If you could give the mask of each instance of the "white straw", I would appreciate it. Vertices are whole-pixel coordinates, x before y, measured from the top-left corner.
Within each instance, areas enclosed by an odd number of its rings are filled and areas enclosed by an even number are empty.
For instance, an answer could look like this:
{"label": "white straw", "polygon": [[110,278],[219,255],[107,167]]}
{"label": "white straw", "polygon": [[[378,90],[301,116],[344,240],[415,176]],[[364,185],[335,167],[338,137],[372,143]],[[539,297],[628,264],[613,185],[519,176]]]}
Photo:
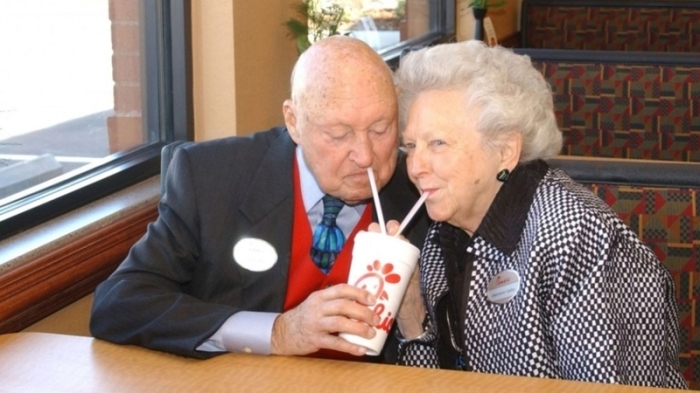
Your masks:
{"label": "white straw", "polygon": [[387,234],[384,220],[383,213],[380,202],[375,178],[371,167],[368,167],[367,170],[370,182],[372,192],[374,200],[376,207],[381,233],[385,235]]}
{"label": "white straw", "polygon": [[419,199],[414,205],[405,218],[401,223],[399,229],[394,235],[394,237],[399,236],[424,202],[427,198],[429,194],[428,192],[424,192]]}

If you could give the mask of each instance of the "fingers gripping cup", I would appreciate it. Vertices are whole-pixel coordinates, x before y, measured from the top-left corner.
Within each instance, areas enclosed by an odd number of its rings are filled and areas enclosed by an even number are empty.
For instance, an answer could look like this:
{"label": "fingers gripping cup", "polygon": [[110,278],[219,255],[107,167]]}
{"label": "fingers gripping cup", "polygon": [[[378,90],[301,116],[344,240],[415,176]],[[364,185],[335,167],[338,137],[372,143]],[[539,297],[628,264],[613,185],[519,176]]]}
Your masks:
{"label": "fingers gripping cup", "polygon": [[376,334],[373,339],[367,339],[351,334],[343,333],[339,336],[350,342],[367,348],[367,355],[378,356],[383,347],[392,326],[412,274],[416,266],[420,254],[419,249],[408,242],[399,238],[380,233],[361,231],[355,236],[352,257],[352,262],[348,280],[349,284],[366,290],[375,295],[377,301],[375,305],[370,307],[380,318],[380,322],[375,328]]}

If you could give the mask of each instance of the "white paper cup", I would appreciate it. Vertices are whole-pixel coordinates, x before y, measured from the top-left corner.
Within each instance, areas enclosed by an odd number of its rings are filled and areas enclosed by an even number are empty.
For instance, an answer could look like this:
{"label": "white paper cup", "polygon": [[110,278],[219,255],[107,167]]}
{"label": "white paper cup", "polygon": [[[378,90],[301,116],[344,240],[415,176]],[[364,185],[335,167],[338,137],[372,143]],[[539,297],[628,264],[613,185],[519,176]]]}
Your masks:
{"label": "white paper cup", "polygon": [[375,328],[376,334],[374,338],[369,340],[352,334],[341,333],[339,336],[352,343],[366,347],[368,355],[377,356],[381,352],[398,311],[409,281],[416,266],[420,253],[419,249],[410,243],[399,238],[375,232],[359,231],[355,237],[352,255],[352,262],[348,280],[349,284],[365,289],[376,296],[377,301],[375,305],[370,307],[380,318],[380,322]]}

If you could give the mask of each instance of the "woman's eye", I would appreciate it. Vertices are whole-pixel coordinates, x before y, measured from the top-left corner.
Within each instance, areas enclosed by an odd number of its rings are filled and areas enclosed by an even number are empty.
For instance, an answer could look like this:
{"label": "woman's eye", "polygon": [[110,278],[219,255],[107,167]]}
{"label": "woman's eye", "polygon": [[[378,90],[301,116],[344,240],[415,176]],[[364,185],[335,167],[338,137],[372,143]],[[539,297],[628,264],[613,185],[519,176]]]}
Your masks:
{"label": "woman's eye", "polygon": [[445,142],[441,140],[434,140],[430,142],[431,147],[432,146],[440,146],[445,144]]}

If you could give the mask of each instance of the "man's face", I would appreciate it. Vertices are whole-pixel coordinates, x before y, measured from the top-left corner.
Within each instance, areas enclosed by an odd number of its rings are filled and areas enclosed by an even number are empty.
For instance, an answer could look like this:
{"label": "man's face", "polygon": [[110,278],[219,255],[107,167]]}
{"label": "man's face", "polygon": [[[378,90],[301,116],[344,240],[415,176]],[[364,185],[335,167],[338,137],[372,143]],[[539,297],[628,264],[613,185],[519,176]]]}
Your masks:
{"label": "man's face", "polygon": [[285,118],[290,134],[295,142],[300,145],[305,162],[313,174],[322,191],[341,199],[346,203],[352,205],[371,198],[371,189],[366,168],[372,167],[379,189],[389,181],[395,169],[398,147],[397,109],[393,90],[375,86],[365,89],[357,85],[350,88],[330,92],[330,95],[320,94],[307,96],[299,106],[288,100],[284,105]]}

